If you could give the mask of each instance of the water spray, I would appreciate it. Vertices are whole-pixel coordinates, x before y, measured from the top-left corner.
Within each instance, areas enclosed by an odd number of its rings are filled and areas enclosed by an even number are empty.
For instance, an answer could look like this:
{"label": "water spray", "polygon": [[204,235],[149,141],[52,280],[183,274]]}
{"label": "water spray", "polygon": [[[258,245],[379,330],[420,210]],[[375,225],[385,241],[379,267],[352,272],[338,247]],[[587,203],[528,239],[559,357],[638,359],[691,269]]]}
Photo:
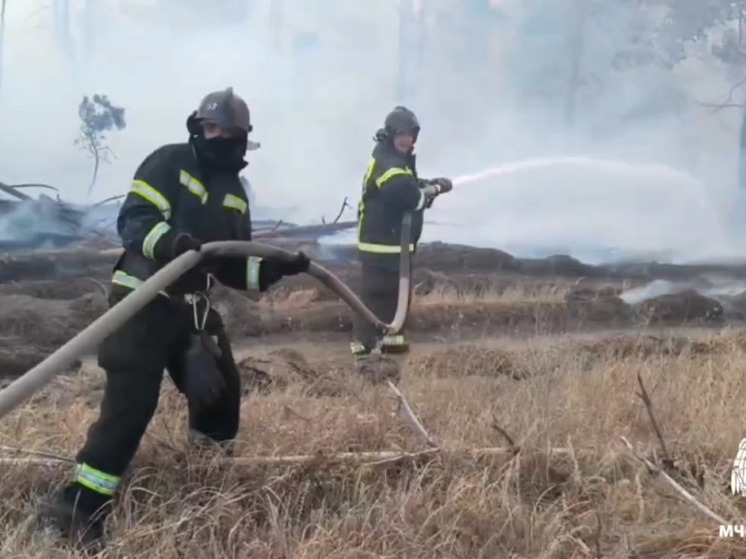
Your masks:
{"label": "water spray", "polygon": [[583,156],[568,156],[566,157],[532,158],[504,164],[475,173],[459,176],[453,180],[454,185],[462,186],[480,182],[487,179],[496,178],[546,169],[555,167],[572,165],[601,168],[623,172],[636,170],[641,174],[645,173],[660,176],[666,176],[677,180],[686,185],[699,196],[702,205],[708,209],[712,209],[711,203],[703,194],[701,182],[687,174],[667,166],[655,164],[634,164],[621,161],[599,159]]}
{"label": "water spray", "polygon": [[[726,218],[722,210],[708,194],[703,183],[691,175],[665,165],[627,162],[583,156],[532,157],[453,178],[454,186],[459,188],[480,183],[494,188],[496,207],[490,201],[473,198],[459,199],[439,215],[453,222],[458,214],[473,227],[469,243],[512,250],[534,246],[553,245],[542,250],[569,250],[567,246],[593,253],[610,250],[636,258],[645,253],[668,259],[677,255],[685,259],[732,258],[740,253],[733,234],[728,234]],[[574,178],[563,180],[560,175],[535,177],[524,186],[523,177],[527,180],[536,173],[558,168]],[[488,223],[491,218],[503,224],[501,230],[485,227],[479,223]],[[556,197],[558,204],[569,204],[568,212],[547,203]],[[609,239],[603,243],[595,233],[600,232]],[[577,213],[573,200],[587,212]],[[522,222],[515,217],[524,212],[527,218]],[[611,216],[608,225],[603,219],[604,212]],[[542,228],[553,231],[541,237]],[[511,181],[501,187],[500,179]],[[596,175],[598,187],[591,186]]]}

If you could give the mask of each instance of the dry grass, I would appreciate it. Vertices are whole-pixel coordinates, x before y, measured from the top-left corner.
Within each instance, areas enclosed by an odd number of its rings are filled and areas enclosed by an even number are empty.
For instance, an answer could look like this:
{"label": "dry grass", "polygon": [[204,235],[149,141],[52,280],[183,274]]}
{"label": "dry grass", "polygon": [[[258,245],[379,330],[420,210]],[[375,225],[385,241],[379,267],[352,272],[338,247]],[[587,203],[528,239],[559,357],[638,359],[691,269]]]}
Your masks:
{"label": "dry grass", "polygon": [[[733,557],[746,555],[746,544],[738,539],[718,540],[718,527],[640,466],[618,442],[621,434],[651,450],[656,444],[644,407],[635,395],[637,372],[645,378],[669,447],[684,469],[694,469],[704,478],[704,490],[688,479],[684,482],[700,500],[720,514],[740,524],[745,506],[727,490],[731,462],[744,431],[741,411],[746,397],[741,344],[715,339],[719,352],[615,356],[598,354],[591,361],[572,348],[498,349],[494,344],[444,348],[440,355],[415,354],[409,358],[402,387],[428,430],[449,447],[497,446],[506,444],[495,425],[504,428],[525,449],[518,457],[481,459],[439,458],[426,462],[357,468],[319,464],[288,467],[230,468],[190,454],[185,446],[186,416],[183,399],[167,384],[158,413],[147,435],[112,522],[114,537],[107,557],[148,558],[428,558]],[[312,388],[313,380],[297,375],[268,395],[250,397],[244,404],[239,453],[247,456],[386,449],[418,450],[423,444],[393,415],[395,400],[385,388],[366,387],[345,365],[344,348],[328,346],[307,357],[312,367],[347,388],[327,397]],[[73,455],[95,415],[101,376],[90,368],[80,376],[61,378],[5,421],[0,444]],[[66,468],[3,466],[0,556],[4,558],[58,558],[75,556],[32,528],[34,501],[64,481]],[[548,458],[543,449],[551,445],[572,448],[571,456]],[[524,373],[519,381],[505,371],[518,368]]]}
{"label": "dry grass", "polygon": [[512,286],[505,288],[491,286],[476,290],[472,289],[466,290],[447,285],[439,285],[423,296],[417,298],[417,303],[444,303],[449,304],[454,303],[503,302],[507,305],[513,304],[538,303],[559,303],[564,301],[565,294],[569,291],[568,287],[560,285],[542,285],[532,286],[524,284],[517,286]]}
{"label": "dry grass", "polygon": [[[415,305],[443,305],[462,304],[467,305],[481,302],[496,303],[503,303],[507,306],[518,305],[528,305],[534,303],[562,303],[569,288],[562,285],[539,285],[533,286],[526,284],[515,286],[502,287],[498,285],[490,284],[477,288],[473,286],[466,288],[444,284],[439,284],[425,294],[417,294]],[[261,307],[277,311],[291,311],[315,306],[323,299],[320,291],[312,288],[295,290],[287,292],[280,291],[278,296],[265,296],[260,303]],[[335,296],[331,301],[338,302]]]}

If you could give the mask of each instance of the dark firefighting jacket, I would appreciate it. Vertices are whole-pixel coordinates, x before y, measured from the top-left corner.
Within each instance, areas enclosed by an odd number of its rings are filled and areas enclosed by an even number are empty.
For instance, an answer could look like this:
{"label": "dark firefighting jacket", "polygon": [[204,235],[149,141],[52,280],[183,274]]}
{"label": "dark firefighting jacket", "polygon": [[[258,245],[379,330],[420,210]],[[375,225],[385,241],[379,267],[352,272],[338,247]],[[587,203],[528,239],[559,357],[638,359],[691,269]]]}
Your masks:
{"label": "dark firefighting jacket", "polygon": [[[247,196],[237,173],[213,172],[208,175],[201,170],[190,143],[164,145],[148,155],[136,171],[131,186],[118,215],[117,227],[125,251],[114,267],[113,284],[135,288],[159,270],[168,260],[167,256],[177,235],[184,232],[204,243],[229,240],[251,240],[251,219]],[[185,274],[165,291],[168,296],[208,291],[214,280],[234,289],[263,291],[280,278],[274,262],[254,257],[216,257],[199,264],[197,268]]]}
{"label": "dark firefighting jacket", "polygon": [[381,141],[375,147],[364,178],[362,196],[358,209],[358,249],[363,256],[378,256],[382,260],[398,261],[398,256],[401,252],[401,232],[403,215],[407,212],[412,212],[412,223],[410,251],[414,252],[422,232],[423,224],[423,212],[427,201],[417,176],[416,165],[416,156],[401,154],[387,141]]}

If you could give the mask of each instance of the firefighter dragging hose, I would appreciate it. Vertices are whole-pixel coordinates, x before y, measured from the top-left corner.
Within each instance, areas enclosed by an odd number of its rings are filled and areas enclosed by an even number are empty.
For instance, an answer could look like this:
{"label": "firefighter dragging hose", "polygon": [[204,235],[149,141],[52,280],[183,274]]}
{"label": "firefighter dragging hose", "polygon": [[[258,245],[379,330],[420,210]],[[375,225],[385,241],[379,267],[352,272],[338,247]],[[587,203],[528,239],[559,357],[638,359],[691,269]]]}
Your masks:
{"label": "firefighter dragging hose", "polygon": [[[97,548],[103,543],[104,523],[126,470],[157,407],[163,371],[167,370],[179,390],[187,396],[191,443],[214,446],[230,456],[239,421],[240,385],[232,352],[219,315],[210,305],[209,288],[217,281],[234,288],[263,291],[283,277],[306,272],[331,289],[363,319],[385,336],[397,334],[406,320],[410,291],[410,232],[413,212],[403,211],[400,231],[398,293],[392,323],[382,321],[340,280],[300,252],[295,253],[251,242],[251,226],[247,202],[238,177],[251,128],[248,106],[230,89],[208,95],[187,121],[189,142],[158,147],[138,168],[117,222],[125,250],[115,265],[111,283],[109,311],[43,361],[0,392],[0,417],[6,415],[84,353],[98,347],[98,363],[106,372],[106,387],[98,420],[90,427],[86,442],[77,455],[73,479],[45,504],[40,517],[51,522],[70,540],[87,548]],[[425,185],[418,183],[416,211],[428,206],[435,196],[451,186],[443,179]],[[374,236],[373,243],[385,240]]]}

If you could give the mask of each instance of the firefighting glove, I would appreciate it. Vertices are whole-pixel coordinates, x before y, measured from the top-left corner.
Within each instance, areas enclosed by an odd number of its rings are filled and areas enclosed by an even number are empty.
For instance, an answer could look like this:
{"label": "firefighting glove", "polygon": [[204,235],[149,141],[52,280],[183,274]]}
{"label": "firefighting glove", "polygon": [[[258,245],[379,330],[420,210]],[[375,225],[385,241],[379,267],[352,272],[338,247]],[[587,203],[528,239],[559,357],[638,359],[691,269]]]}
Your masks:
{"label": "firefighting glove", "polygon": [[435,198],[439,195],[440,191],[439,186],[428,181],[422,181],[421,191],[424,196],[426,200],[425,204],[425,208],[431,208]]}
{"label": "firefighting glove", "polygon": [[438,194],[443,194],[449,192],[453,189],[453,184],[451,180],[447,178],[436,178],[428,180],[429,183],[438,187]]}
{"label": "firefighting glove", "polygon": [[227,387],[224,377],[218,366],[217,360],[221,354],[217,345],[205,330],[198,333],[190,334],[188,347],[185,355],[184,368],[184,382],[185,394],[190,404],[196,405],[201,408],[210,407],[216,403]]}
{"label": "firefighting glove", "polygon": [[188,251],[192,250],[197,251],[201,250],[202,242],[188,234],[180,233],[173,239],[171,250],[171,258],[174,259]]}
{"label": "firefighting glove", "polygon": [[297,251],[292,260],[278,260],[277,265],[277,271],[283,276],[291,276],[307,272],[310,265],[310,260],[303,251]]}
{"label": "firefighting glove", "polygon": [[185,233],[179,233],[175,235],[164,235],[161,240],[156,243],[155,252],[155,257],[156,261],[163,265],[167,264],[179,256],[188,251],[193,250],[197,251],[201,250],[202,243],[190,235]]}

